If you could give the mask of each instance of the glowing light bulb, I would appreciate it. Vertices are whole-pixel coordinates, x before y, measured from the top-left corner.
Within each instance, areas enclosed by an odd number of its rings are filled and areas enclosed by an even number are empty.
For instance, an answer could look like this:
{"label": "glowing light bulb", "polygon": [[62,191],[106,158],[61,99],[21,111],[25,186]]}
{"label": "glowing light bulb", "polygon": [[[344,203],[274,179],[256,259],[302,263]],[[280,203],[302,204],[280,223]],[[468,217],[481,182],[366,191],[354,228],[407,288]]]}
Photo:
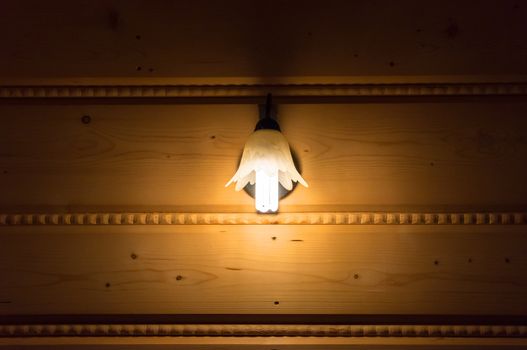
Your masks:
{"label": "glowing light bulb", "polygon": [[270,175],[265,172],[266,171],[260,170],[256,171],[255,194],[255,206],[256,210],[263,213],[270,212],[275,212],[278,210],[279,192],[278,171],[277,169]]}

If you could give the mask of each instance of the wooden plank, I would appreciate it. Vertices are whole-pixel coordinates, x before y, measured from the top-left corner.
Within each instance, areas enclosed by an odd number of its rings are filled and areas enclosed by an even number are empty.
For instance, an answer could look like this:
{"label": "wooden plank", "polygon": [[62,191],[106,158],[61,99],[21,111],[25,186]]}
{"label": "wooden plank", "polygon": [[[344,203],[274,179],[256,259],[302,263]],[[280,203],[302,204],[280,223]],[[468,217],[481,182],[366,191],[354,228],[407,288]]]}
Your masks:
{"label": "wooden plank", "polygon": [[109,78],[114,85],[118,78],[129,77],[150,80],[171,77],[247,77],[322,76],[354,76],[358,79],[374,76],[390,79],[397,75],[397,80],[421,79],[425,76],[462,76],[486,80],[527,74],[525,66],[526,53],[523,45],[526,16],[524,8],[513,0],[480,3],[477,7],[478,15],[474,16],[474,4],[451,0],[431,1],[424,10],[419,0],[407,0],[400,3],[385,2],[381,3],[334,1],[330,4],[306,6],[303,1],[273,2],[272,6],[258,8],[257,14],[252,5],[240,0],[223,3],[214,1],[176,2],[121,2],[110,5],[95,1],[78,4],[63,0],[45,4],[37,1],[0,3],[0,12],[7,14],[0,22],[0,32],[11,34],[5,37],[0,62],[0,76],[4,78],[17,77],[35,81],[39,78],[67,78],[70,83],[78,83],[80,77]]}
{"label": "wooden plank", "polygon": [[[207,211],[212,212],[253,211],[252,199],[243,192],[239,193],[223,186],[234,172],[246,139],[253,129],[257,114],[256,105],[76,105],[12,106],[2,105],[0,109],[0,150],[0,208],[4,211],[136,210],[141,211]],[[527,175],[527,164],[518,160],[527,158],[527,120],[523,117],[527,112],[527,102],[515,102],[403,103],[280,105],[280,124],[297,157],[310,188],[298,188],[280,203],[283,211],[376,210],[417,208],[421,210],[518,210],[526,208],[527,187],[521,185]],[[80,122],[83,115],[91,116],[90,124]]]}
{"label": "wooden plank", "polygon": [[148,225],[118,226],[6,226],[0,227],[0,315],[43,314],[355,314],[374,315],[526,315],[527,273],[527,234],[525,225],[407,226],[334,226],[330,225],[252,226],[207,225],[181,226]]}

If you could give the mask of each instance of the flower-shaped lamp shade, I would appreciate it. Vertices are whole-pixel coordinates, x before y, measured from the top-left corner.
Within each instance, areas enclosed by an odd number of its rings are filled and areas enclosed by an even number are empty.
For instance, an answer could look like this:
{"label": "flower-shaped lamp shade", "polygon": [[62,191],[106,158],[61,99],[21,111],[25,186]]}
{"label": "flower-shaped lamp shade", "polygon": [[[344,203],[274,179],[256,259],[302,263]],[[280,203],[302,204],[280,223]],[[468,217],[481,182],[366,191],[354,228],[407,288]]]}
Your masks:
{"label": "flower-shaped lamp shade", "polygon": [[279,191],[279,183],[287,190],[292,190],[293,186],[293,182],[298,182],[308,188],[307,183],[298,172],[293,161],[288,143],[284,136],[280,131],[269,129],[262,129],[254,132],[246,142],[239,167],[235,174],[226,185],[227,188],[231,183],[236,182],[236,191],[240,191],[248,184],[255,185],[255,204],[256,210],[263,213],[268,212],[276,212],[278,209]]}

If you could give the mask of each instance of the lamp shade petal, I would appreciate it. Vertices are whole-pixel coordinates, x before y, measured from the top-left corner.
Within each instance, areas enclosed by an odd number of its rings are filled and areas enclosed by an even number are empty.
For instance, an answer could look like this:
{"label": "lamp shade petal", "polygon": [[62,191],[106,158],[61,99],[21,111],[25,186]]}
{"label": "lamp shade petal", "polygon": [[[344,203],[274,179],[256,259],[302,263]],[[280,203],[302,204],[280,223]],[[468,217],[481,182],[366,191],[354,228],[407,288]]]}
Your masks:
{"label": "lamp shade petal", "polygon": [[294,164],[288,142],[282,133],[276,130],[266,129],[262,129],[253,132],[248,139],[245,145],[238,170],[225,186],[229,186],[231,183],[236,182],[236,191],[243,189],[249,183],[254,184],[256,172],[261,171],[270,176],[278,172],[279,181],[282,186],[288,190],[292,190],[292,182],[299,182],[306,187],[308,187],[307,183],[298,172]]}

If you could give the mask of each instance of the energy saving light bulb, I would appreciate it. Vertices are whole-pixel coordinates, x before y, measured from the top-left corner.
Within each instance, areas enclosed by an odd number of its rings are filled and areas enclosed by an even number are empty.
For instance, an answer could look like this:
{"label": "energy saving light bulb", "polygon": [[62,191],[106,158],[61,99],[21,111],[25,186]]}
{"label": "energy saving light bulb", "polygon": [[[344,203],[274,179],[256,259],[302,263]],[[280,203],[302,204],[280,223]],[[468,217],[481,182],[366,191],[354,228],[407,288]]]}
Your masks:
{"label": "energy saving light bulb", "polygon": [[256,171],[255,190],[255,206],[256,210],[263,213],[268,212],[275,212],[278,210],[279,192],[278,171],[274,171],[273,174],[269,175],[263,170]]}

